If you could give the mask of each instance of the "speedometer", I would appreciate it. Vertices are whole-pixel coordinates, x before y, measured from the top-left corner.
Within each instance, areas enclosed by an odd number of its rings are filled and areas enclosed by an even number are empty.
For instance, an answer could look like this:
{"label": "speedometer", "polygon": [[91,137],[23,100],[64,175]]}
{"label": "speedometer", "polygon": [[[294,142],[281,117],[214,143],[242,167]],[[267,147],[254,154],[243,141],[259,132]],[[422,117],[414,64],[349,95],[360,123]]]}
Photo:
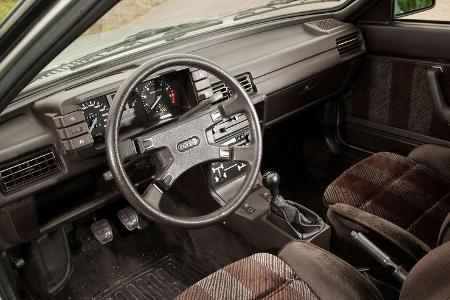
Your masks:
{"label": "speedometer", "polygon": [[80,104],[81,109],[83,110],[88,127],[89,131],[94,138],[103,136],[105,131],[108,115],[109,109],[109,105],[106,97],[100,97],[98,98],[92,99],[84,102]]}

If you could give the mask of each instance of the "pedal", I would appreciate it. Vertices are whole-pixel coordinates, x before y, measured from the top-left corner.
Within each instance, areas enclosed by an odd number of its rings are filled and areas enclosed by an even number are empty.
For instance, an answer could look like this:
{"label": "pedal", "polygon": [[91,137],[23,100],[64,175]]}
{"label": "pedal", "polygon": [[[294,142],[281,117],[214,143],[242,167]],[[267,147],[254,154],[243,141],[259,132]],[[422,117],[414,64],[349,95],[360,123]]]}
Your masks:
{"label": "pedal", "polygon": [[106,219],[102,219],[102,220],[97,221],[90,226],[92,232],[95,238],[102,244],[106,244],[112,241],[113,239],[113,233],[112,228],[108,221]]}
{"label": "pedal", "polygon": [[149,224],[147,220],[144,217],[140,216],[139,215],[138,229],[141,230],[145,229]]}
{"label": "pedal", "polygon": [[140,227],[139,217],[137,212],[131,207],[126,207],[118,212],[117,215],[120,221],[125,227],[128,231],[132,231]]}

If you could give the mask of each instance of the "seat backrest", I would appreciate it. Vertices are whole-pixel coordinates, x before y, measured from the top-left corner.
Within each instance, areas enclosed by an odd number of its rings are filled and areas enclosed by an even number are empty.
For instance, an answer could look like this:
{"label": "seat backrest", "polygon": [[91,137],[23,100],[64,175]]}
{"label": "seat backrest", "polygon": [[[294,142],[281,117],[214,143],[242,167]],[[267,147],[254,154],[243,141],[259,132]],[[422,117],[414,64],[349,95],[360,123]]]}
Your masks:
{"label": "seat backrest", "polygon": [[450,299],[450,242],[447,242],[436,248],[423,257],[410,271],[403,285],[400,295],[400,300],[431,299],[439,300],[440,299]]}

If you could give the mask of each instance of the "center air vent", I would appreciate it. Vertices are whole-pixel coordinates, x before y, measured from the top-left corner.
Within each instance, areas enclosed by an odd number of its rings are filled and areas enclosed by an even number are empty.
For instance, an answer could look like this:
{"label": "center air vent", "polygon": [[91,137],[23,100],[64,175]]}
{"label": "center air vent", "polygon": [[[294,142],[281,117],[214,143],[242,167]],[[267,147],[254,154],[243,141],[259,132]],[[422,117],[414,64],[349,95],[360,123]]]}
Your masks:
{"label": "center air vent", "polygon": [[[251,94],[255,91],[253,83],[251,77],[249,73],[248,73],[236,76],[236,78],[247,93],[247,94]],[[229,99],[231,95],[231,91],[230,90],[223,82],[218,82],[220,83],[217,83],[212,86],[213,92],[214,94],[218,92],[222,93],[222,100],[224,100]]]}
{"label": "center air vent", "polygon": [[360,51],[361,50],[362,42],[360,36],[358,32],[355,32],[355,33],[342,37],[336,40],[338,51],[342,56],[352,54]]}
{"label": "center air vent", "polygon": [[55,173],[61,170],[61,167],[53,149],[54,148],[48,148],[22,157],[0,167],[0,184],[2,191],[9,192],[22,186]]}

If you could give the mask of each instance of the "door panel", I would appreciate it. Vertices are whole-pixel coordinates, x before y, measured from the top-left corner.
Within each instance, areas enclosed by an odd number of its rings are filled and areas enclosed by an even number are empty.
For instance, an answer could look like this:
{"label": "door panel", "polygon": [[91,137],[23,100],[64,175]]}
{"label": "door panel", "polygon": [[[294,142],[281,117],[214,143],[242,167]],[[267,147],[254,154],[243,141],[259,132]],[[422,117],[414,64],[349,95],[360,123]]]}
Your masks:
{"label": "door panel", "polygon": [[[450,64],[443,62],[446,58],[437,56],[433,59],[429,59],[431,54],[440,52],[433,50],[439,42],[428,43],[422,29],[409,28],[401,39],[410,40],[416,40],[414,44],[420,44],[421,49],[414,48],[413,53],[404,48],[406,42],[399,40],[398,35],[389,35],[367,34],[365,37],[369,46],[369,54],[364,59],[354,83],[346,98],[343,125],[341,129],[344,140],[348,144],[372,151],[391,151],[399,153],[406,153],[416,146],[427,143],[440,144],[450,147],[450,127],[439,119],[436,114],[427,73],[434,66],[441,66],[443,71],[440,77],[440,85],[448,106],[450,102]],[[440,32],[440,43],[444,44],[446,40],[450,40],[450,31]],[[414,54],[422,53],[427,59],[417,58]],[[390,28],[394,31],[395,25],[382,27]],[[365,26],[366,32],[369,26]],[[430,32],[437,32],[430,29]],[[427,37],[432,38],[433,34]],[[420,31],[420,35],[415,34]],[[389,29],[383,31],[389,32]]]}

